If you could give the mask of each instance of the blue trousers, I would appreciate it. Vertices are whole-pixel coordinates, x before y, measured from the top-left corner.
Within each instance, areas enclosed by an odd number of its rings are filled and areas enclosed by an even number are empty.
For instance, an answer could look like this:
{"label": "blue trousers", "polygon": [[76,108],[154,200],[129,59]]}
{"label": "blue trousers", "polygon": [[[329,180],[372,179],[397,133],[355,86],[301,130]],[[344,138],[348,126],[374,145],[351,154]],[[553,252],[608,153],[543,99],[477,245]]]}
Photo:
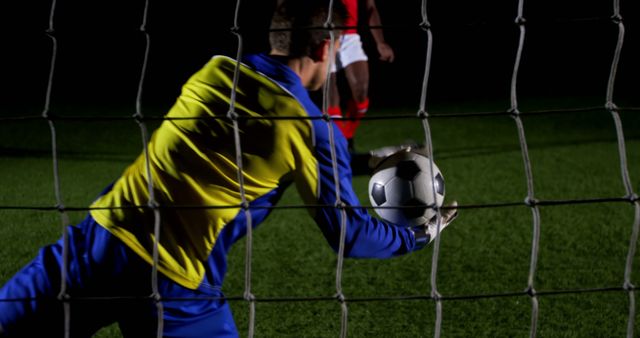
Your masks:
{"label": "blue trousers", "polygon": [[[69,242],[67,292],[70,296],[69,305],[71,337],[89,337],[105,326],[118,323],[124,337],[156,337],[158,329],[158,312],[156,303],[148,297],[152,294],[151,267],[89,216],[77,226],[67,227]],[[55,337],[64,335],[65,312],[63,302],[59,300],[63,244],[62,240],[42,248],[36,258],[10,279],[0,290],[0,337]],[[158,286],[161,297],[182,299],[162,301],[163,311],[163,337],[237,337],[238,333],[228,303],[222,299],[222,293],[211,292],[206,294],[201,291],[184,288],[159,274]]]}

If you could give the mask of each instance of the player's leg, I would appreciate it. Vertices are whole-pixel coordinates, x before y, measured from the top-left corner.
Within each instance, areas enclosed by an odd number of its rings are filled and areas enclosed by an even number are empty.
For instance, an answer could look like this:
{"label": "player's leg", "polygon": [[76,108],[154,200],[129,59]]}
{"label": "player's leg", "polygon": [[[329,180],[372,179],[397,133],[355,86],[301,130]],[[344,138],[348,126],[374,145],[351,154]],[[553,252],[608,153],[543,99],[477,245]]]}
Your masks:
{"label": "player's leg", "polygon": [[347,104],[346,110],[344,115],[349,118],[345,123],[345,136],[349,142],[350,148],[353,152],[353,140],[361,118],[366,114],[369,104],[368,95],[369,75],[368,58],[364,51],[359,34],[346,34],[342,39],[340,60],[346,77],[351,94]]}
{"label": "player's leg", "polygon": [[[42,248],[36,258],[10,279],[0,290],[0,324],[5,332],[3,337],[22,336],[64,337],[66,315],[63,303],[58,298],[61,288],[61,268],[63,260],[63,243],[61,239],[55,243]],[[91,250],[93,246],[99,247],[100,239],[94,232],[98,224],[88,225],[90,217],[79,226],[68,226],[68,257],[67,292],[70,296],[68,310],[71,335],[75,337],[89,337],[102,327],[114,322],[115,318],[112,314],[117,312],[109,310],[109,303],[101,303],[77,301],[77,297],[92,294],[91,287],[107,287],[120,284],[111,273],[105,273],[106,279],[96,285],[87,278],[96,268],[90,264]]]}
{"label": "player's leg", "polygon": [[[158,310],[161,305],[163,320],[162,337],[238,337],[237,330],[229,308],[219,288],[213,287],[202,290],[193,290],[186,288],[158,273],[157,286],[161,301],[158,305],[152,298],[152,266],[141,258],[123,243],[91,219],[89,234],[85,243],[88,249],[85,255],[87,270],[85,274],[86,286],[82,295],[112,298],[89,311],[89,316],[95,315],[110,319],[108,323],[117,322],[124,337],[156,337],[158,330]],[[104,321],[99,321],[100,327],[104,326]],[[95,319],[83,319],[89,322]]]}
{"label": "player's leg", "polygon": [[327,112],[331,117],[335,118],[334,121],[343,134],[345,134],[344,121],[340,119],[343,117],[342,110],[340,104],[340,100],[341,100],[338,87],[337,78],[337,70],[334,68],[330,75],[329,82],[329,96]]}
{"label": "player's leg", "polygon": [[[177,338],[188,337],[197,337],[206,338],[210,337],[223,338],[236,338],[240,336],[234,322],[229,304],[222,301],[213,301],[192,300],[188,301],[182,301],[178,304],[173,302],[165,302],[165,311],[163,337],[173,337]],[[185,319],[185,311],[189,312],[192,315]],[[220,303],[213,306],[211,306],[213,302]]]}
{"label": "player's leg", "polygon": [[22,336],[39,336],[45,327],[55,336],[60,336],[63,331],[62,323],[63,306],[58,302],[56,297],[59,289],[54,286],[59,284],[55,280],[59,280],[59,267],[55,262],[60,251],[53,245],[41,249],[36,258],[17,273],[0,289],[0,323],[4,332],[3,337]]}
{"label": "player's leg", "polygon": [[328,83],[329,86],[328,91],[328,102],[327,112],[331,117],[336,118],[333,120],[346,138],[345,122],[342,120],[343,114],[341,106],[341,98],[338,83],[338,72],[342,71],[343,67],[343,57],[346,52],[345,48],[344,35],[340,35],[340,44],[335,56],[335,60],[331,65],[331,72]]}
{"label": "player's leg", "polygon": [[[179,338],[184,337],[201,337],[234,338],[239,336],[229,305],[223,298],[223,294],[218,290],[201,291],[188,289],[159,274],[158,281],[158,290],[162,297],[161,304],[163,311],[162,336]],[[154,305],[153,307],[140,307],[133,311],[141,311],[145,313],[146,322],[140,322],[135,312],[123,316],[119,321],[119,326],[123,335],[127,337],[146,337],[155,336],[158,329],[157,311]],[[149,314],[154,319],[149,320]]]}
{"label": "player's leg", "polygon": [[353,139],[358,128],[361,120],[367,113],[369,106],[368,90],[369,82],[369,70],[368,61],[358,61],[351,64],[345,68],[345,74],[352,96],[347,105],[346,116],[350,118],[348,122],[350,139]]}

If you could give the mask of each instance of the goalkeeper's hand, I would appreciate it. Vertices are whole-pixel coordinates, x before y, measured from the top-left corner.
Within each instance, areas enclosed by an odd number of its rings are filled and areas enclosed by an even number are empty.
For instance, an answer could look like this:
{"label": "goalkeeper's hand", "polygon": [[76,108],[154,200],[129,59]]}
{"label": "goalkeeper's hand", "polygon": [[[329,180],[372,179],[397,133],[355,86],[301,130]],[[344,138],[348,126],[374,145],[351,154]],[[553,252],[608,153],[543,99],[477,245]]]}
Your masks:
{"label": "goalkeeper's hand", "polygon": [[425,246],[432,242],[458,215],[457,208],[457,201],[454,201],[442,209],[439,232],[438,229],[437,216],[435,216],[427,223],[423,225],[414,227],[412,229],[416,239],[416,246],[420,248]]}

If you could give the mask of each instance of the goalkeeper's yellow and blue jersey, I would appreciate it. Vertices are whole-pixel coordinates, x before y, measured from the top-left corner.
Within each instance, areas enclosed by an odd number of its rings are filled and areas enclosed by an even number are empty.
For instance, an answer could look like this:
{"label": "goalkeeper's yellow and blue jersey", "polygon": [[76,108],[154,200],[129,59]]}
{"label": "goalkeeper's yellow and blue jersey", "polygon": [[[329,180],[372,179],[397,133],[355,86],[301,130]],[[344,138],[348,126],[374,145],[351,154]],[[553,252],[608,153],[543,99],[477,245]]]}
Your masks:
{"label": "goalkeeper's yellow and blue jersey", "polygon": [[[146,261],[152,265],[155,217],[153,209],[146,207],[150,199],[149,186],[153,187],[153,197],[159,206],[158,270],[173,281],[190,289],[221,288],[227,264],[226,255],[231,245],[247,233],[247,213],[243,210],[233,122],[227,117],[230,107],[236,61],[224,56],[216,56],[188,80],[176,102],[147,145],[148,162],[143,152],[124,172],[108,191],[93,203],[91,213],[94,219]],[[329,127],[296,73],[283,63],[265,54],[246,55],[240,66],[235,99],[235,109],[242,152],[242,180],[252,226],[257,226],[264,220],[287,186],[294,184],[313,218],[334,250],[340,246],[341,210],[335,207],[337,199]],[[403,254],[416,248],[413,233],[406,228],[385,222],[370,216],[364,208],[347,208],[345,256],[383,258]],[[334,138],[337,174],[341,201],[353,206],[360,206],[351,184],[350,156],[345,139],[334,124]]]}

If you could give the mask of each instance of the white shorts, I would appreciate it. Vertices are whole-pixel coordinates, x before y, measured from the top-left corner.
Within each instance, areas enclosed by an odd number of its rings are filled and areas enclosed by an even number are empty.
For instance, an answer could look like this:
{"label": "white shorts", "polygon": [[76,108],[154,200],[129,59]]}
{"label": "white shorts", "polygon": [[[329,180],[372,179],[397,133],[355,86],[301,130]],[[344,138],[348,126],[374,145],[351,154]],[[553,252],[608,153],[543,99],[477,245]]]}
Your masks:
{"label": "white shorts", "polygon": [[360,61],[367,61],[368,58],[363,49],[361,39],[359,34],[345,34],[340,36],[340,46],[336,54],[336,59],[334,64],[332,64],[331,71],[335,72],[342,69],[355,62]]}

